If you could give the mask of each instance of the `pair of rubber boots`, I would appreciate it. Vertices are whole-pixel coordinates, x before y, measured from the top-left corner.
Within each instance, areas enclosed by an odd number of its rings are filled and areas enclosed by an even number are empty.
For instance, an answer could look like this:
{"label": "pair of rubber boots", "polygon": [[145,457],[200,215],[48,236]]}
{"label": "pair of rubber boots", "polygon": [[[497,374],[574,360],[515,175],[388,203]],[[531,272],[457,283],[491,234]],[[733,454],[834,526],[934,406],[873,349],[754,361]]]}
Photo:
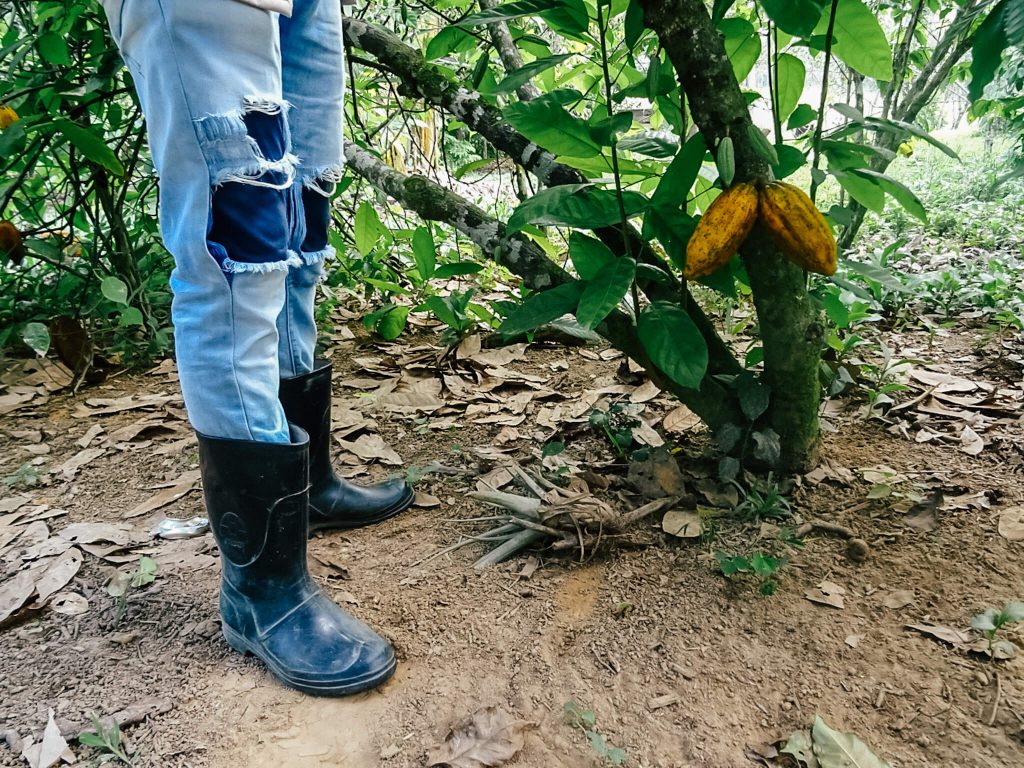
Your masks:
{"label": "pair of rubber boots", "polygon": [[224,637],[236,651],[256,655],[284,684],[309,694],[339,696],[374,688],[390,677],[396,666],[395,652],[383,638],[328,599],[312,580],[307,569],[306,546],[310,531],[329,528],[356,528],[390,518],[412,505],[413,491],[401,480],[360,488],[335,476],[330,459],[331,366],[319,360],[313,372],[281,382],[280,398],[291,428],[291,444],[276,444],[198,436],[200,461],[208,517],[223,558],[220,604]]}

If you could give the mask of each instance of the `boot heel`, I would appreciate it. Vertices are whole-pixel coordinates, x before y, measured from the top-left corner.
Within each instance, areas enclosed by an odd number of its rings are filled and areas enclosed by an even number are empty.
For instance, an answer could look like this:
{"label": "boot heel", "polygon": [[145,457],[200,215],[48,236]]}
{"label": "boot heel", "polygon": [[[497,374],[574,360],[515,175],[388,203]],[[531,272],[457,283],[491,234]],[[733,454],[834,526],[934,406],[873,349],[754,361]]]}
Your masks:
{"label": "boot heel", "polygon": [[237,633],[226,625],[222,623],[222,632],[226,642],[234,650],[244,655],[253,655],[247,643],[241,634]]}

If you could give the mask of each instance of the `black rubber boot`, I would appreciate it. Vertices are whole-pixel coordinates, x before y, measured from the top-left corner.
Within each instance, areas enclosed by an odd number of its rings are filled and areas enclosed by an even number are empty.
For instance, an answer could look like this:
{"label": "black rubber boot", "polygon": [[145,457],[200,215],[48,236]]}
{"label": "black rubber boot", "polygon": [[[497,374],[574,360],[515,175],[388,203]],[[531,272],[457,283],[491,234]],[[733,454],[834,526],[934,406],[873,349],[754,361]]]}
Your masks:
{"label": "black rubber boot", "polygon": [[392,675],[397,661],[390,645],[363,623],[347,614],[324,595],[309,577],[306,562],[308,507],[308,437],[303,430],[292,427],[293,444],[276,444],[198,436],[203,487],[210,523],[222,555],[220,606],[224,638],[236,651],[257,655],[277,678],[290,687],[314,695],[344,696],[376,687]]}
{"label": "black rubber boot", "polygon": [[370,525],[393,517],[411,506],[414,496],[411,487],[402,480],[393,480],[371,486],[358,486],[336,477],[331,464],[330,430],[331,424],[331,364],[324,360],[316,360],[312,372],[295,377],[283,379],[280,384],[279,396],[289,422],[303,428],[310,436],[310,532],[327,528],[348,529]]}

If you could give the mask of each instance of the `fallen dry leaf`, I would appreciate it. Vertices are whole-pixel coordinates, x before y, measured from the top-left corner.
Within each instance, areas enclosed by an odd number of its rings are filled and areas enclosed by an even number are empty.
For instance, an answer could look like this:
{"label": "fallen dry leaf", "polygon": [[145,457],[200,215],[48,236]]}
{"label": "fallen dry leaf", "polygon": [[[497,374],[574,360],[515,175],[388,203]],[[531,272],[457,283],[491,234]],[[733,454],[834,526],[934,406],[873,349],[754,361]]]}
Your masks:
{"label": "fallen dry leaf", "polygon": [[161,491],[125,513],[123,517],[130,518],[139,516],[163,507],[181,498],[196,488],[200,478],[200,470],[185,471],[177,480],[174,485]]}
{"label": "fallen dry leaf", "polygon": [[81,551],[76,548],[71,547],[52,564],[37,580],[35,586],[41,602],[46,600],[52,595],[65,587],[77,574],[82,565],[83,559]]}
{"label": "fallen dry leaf", "polygon": [[978,455],[985,449],[985,441],[969,426],[964,426],[960,436],[960,450],[970,455]]}
{"label": "fallen dry leaf", "polygon": [[823,580],[815,588],[805,591],[805,598],[814,603],[840,609],[844,609],[844,601],[845,589],[839,585],[827,580]]}
{"label": "fallen dry leaf", "polygon": [[74,763],[76,758],[63,737],[54,719],[54,710],[50,708],[48,718],[48,722],[43,734],[41,743],[35,743],[31,736],[26,741],[21,755],[28,763],[31,768],[52,768],[62,760],[68,763]]}
{"label": "fallen dry leaf", "polygon": [[998,523],[998,532],[1005,538],[1011,541],[1024,541],[1024,507],[1016,507],[1010,509],[1004,510],[1000,513]]}
{"label": "fallen dry leaf", "polygon": [[433,750],[428,759],[428,768],[492,768],[503,764],[514,757],[523,748],[526,729],[533,726],[528,721],[515,720],[506,711],[493,707],[486,707],[471,715],[450,731],[443,744]]}
{"label": "fallen dry leaf", "polygon": [[355,441],[338,440],[340,446],[364,461],[378,460],[385,464],[398,466],[403,463],[401,457],[378,435],[362,435]]}
{"label": "fallen dry leaf", "polygon": [[27,602],[35,591],[35,581],[32,574],[26,571],[21,571],[0,586],[0,626]]}
{"label": "fallen dry leaf", "polygon": [[664,417],[662,424],[663,429],[669,432],[676,433],[682,433],[699,427],[702,423],[699,416],[685,406],[678,406]]}
{"label": "fallen dry leaf", "polygon": [[956,629],[947,626],[928,623],[922,623],[920,624],[908,624],[906,627],[922,633],[933,638],[955,646],[962,645],[971,642],[972,636],[970,632]]}
{"label": "fallen dry leaf", "polygon": [[702,531],[701,517],[693,511],[671,510],[664,515],[662,522],[662,529],[670,535],[682,538],[695,538],[700,536]]}
{"label": "fallen dry leaf", "polygon": [[89,610],[89,604],[87,599],[83,596],[77,593],[71,592],[62,592],[54,596],[50,603],[51,610],[63,615],[68,615],[72,616],[84,614]]}
{"label": "fallen dry leaf", "polygon": [[892,609],[898,609],[911,604],[915,598],[915,594],[913,590],[899,590],[889,593],[882,601],[883,605]]}

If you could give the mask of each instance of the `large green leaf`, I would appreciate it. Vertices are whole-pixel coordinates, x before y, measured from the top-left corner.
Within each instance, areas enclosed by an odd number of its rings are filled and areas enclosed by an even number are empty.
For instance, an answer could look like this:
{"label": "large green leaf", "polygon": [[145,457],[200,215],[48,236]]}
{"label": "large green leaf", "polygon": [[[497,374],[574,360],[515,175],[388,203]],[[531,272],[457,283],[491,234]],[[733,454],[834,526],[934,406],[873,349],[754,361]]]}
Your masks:
{"label": "large green leaf", "polygon": [[117,176],[125,175],[125,169],[113,151],[108,147],[103,138],[92,130],[66,120],[61,120],[56,123],[57,130],[77,149],[88,159],[102,166]]}
{"label": "large green leaf", "polygon": [[376,211],[371,203],[364,200],[357,209],[354,224],[354,237],[356,248],[363,257],[369,256],[381,238],[390,231],[382,223]]}
{"label": "large green leaf", "polygon": [[[593,229],[618,223],[621,219],[618,201],[614,191],[595,188],[591,185],[563,185],[544,190],[522,202],[509,219],[507,227],[509,231],[518,231],[528,224],[536,224],[540,226],[567,226]],[[622,194],[627,216],[635,215],[647,207],[648,201],[642,194],[627,191]]]}
{"label": "large green leaf", "polygon": [[[971,80],[968,90],[969,97],[973,102],[981,97],[987,85],[994,79],[1002,60],[1003,53],[1009,42],[1006,20],[1007,9],[1011,5],[1011,0],[1003,0],[989,15],[977,30],[974,39],[971,67]],[[1024,19],[1024,11],[1020,14]]]}
{"label": "large green leaf", "polygon": [[457,26],[450,26],[444,28],[428,42],[423,55],[428,61],[432,61],[454,52],[462,52],[473,50],[479,43],[479,39],[462,28]]}
{"label": "large green leaf", "polygon": [[761,0],[761,4],[768,15],[781,30],[790,34],[805,37],[812,34],[827,4],[826,0]]}
{"label": "large green leaf", "polygon": [[607,265],[616,260],[616,256],[603,242],[578,231],[573,231],[569,238],[569,254],[576,272],[582,280],[591,280]]}
{"label": "large green leaf", "polygon": [[574,313],[584,289],[584,284],[578,281],[563,284],[551,289],[532,295],[509,315],[499,328],[500,332],[509,335],[516,335],[531,331],[564,315]]}
{"label": "large green leaf", "polygon": [[[874,12],[861,0],[839,0],[836,13],[832,53],[853,69],[868,77],[888,82],[893,76],[892,50],[887,37]],[[829,15],[824,14],[815,29],[817,34],[827,34]]]}
{"label": "large green leaf", "polygon": [[852,173],[874,180],[883,190],[897,201],[903,208],[920,221],[927,223],[927,213],[923,204],[913,191],[902,183],[882,173],[869,169],[854,169]]}
{"label": "large green leaf", "polygon": [[414,231],[412,241],[414,259],[421,280],[425,281],[429,280],[434,276],[436,267],[436,247],[430,228],[421,226]]}
{"label": "large green leaf", "polygon": [[779,56],[777,66],[777,79],[778,83],[777,104],[780,121],[785,121],[797,106],[804,90],[806,75],[806,67],[801,60],[791,54],[784,53]]}
{"label": "large green leaf", "polygon": [[526,64],[507,75],[498,85],[495,89],[495,93],[505,93],[514,91],[531,80],[538,75],[547,70],[552,68],[574,56],[574,54],[562,54],[542,58]]}
{"label": "large green leaf", "polygon": [[472,14],[457,22],[458,26],[469,27],[500,21],[507,21],[528,16],[538,15],[550,20],[553,24],[568,32],[584,32],[589,24],[589,17],[583,0],[515,0],[497,7]]}
{"label": "large green leaf", "polygon": [[881,213],[884,209],[885,201],[885,192],[875,179],[869,178],[855,174],[851,171],[844,171],[836,169],[830,169],[830,171],[852,198],[865,207],[877,213]]}
{"label": "large green leaf", "polygon": [[708,356],[706,342],[687,313],[677,305],[665,302],[655,302],[639,316],[637,327],[638,335],[647,353],[658,368],[680,386],[695,389],[699,387],[707,370]]}
{"label": "large green leaf", "polygon": [[579,302],[576,314],[577,320],[584,327],[593,329],[609,314],[622,299],[631,286],[636,274],[636,262],[630,258],[618,258],[602,268],[592,280],[588,281]]}
{"label": "large green leaf", "polygon": [[737,80],[742,82],[750,72],[760,56],[761,50],[761,40],[754,27],[750,22],[738,17],[733,17],[721,20],[718,26],[724,37],[725,48],[733,67]]}
{"label": "large green leaf", "polygon": [[517,102],[506,107],[504,114],[509,123],[528,139],[554,154],[570,157],[592,157],[601,153],[601,149],[591,137],[590,128],[587,122],[570,114],[560,103],[541,98],[527,102]]}
{"label": "large green leaf", "polygon": [[124,305],[128,303],[129,290],[126,284],[119,278],[115,276],[108,276],[103,279],[100,284],[100,289],[103,296],[112,302],[116,304]]}
{"label": "large green leaf", "polygon": [[680,150],[674,160],[668,166],[651,200],[652,206],[667,207],[675,206],[680,207],[685,204],[687,196],[699,173],[707,152],[706,144],[702,134],[698,132],[691,137]]}

